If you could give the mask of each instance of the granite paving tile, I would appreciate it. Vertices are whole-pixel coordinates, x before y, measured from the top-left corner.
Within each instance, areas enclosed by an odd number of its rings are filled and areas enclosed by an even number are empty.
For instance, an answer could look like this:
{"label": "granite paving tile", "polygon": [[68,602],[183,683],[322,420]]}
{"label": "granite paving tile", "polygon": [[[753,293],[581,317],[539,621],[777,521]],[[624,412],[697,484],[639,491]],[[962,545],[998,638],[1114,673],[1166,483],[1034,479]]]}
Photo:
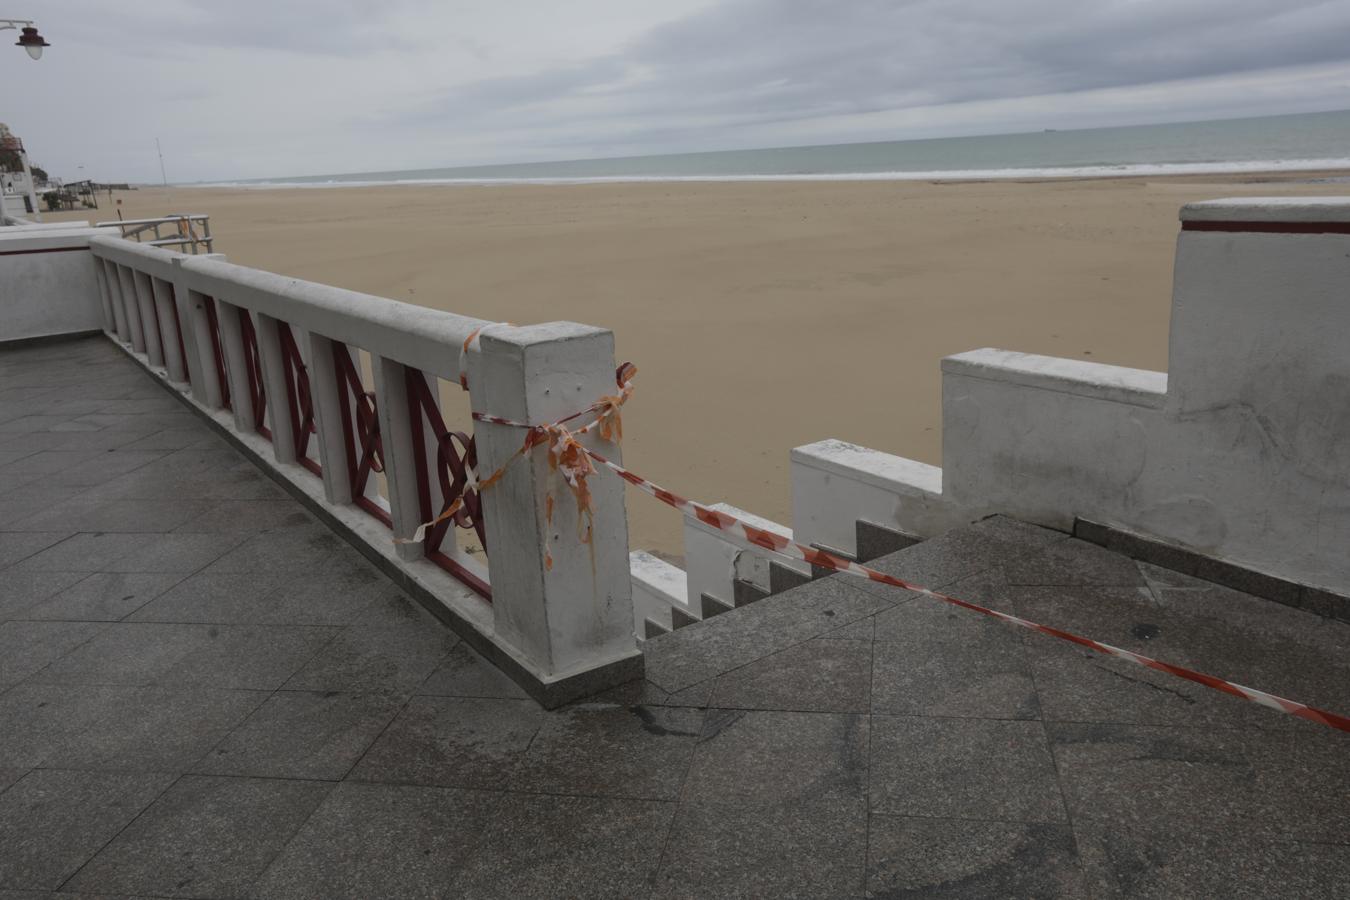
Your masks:
{"label": "granite paving tile", "polygon": [[164,451],[131,451],[120,447],[100,453],[96,458],[45,477],[52,484],[82,487],[92,487],[105,484],[127,473],[135,471],[164,456]]}
{"label": "granite paving tile", "polygon": [[212,501],[206,511],[178,526],[175,530],[183,532],[264,532],[281,528],[312,527],[316,525],[315,519],[296,501],[287,499],[262,499],[258,500],[232,500]]}
{"label": "granite paving tile", "polygon": [[192,767],[198,773],[323,780],[338,780],[347,774],[404,705],[405,696],[281,691],[273,694]]}
{"label": "granite paving tile", "polygon": [[606,702],[617,703],[628,706],[667,706],[701,708],[707,708],[715,680],[710,680],[674,693],[667,692],[646,679],[637,679],[599,693],[592,698],[596,702]]}
{"label": "granite paving tile", "polygon": [[93,715],[86,726],[62,739],[43,760],[43,766],[108,771],[185,772],[267,698],[264,692],[198,688],[118,687],[102,691],[102,709]]}
{"label": "granite paving tile", "polygon": [[869,722],[866,717],[842,714],[727,710],[708,713],[682,795],[683,802],[748,810],[797,801],[858,798],[863,796],[867,774]]}
{"label": "granite paving tile", "polygon": [[713,677],[889,608],[890,601],[867,593],[844,581],[827,578],[767,598],[750,605],[643,644],[647,679],[668,692],[679,691]]}
{"label": "granite paving tile", "polygon": [[131,621],[232,624],[260,624],[279,621],[289,624],[302,624],[280,619],[274,593],[298,576],[294,573],[275,571],[247,572],[225,572],[199,571],[176,582],[171,588],[137,610],[129,617]]}
{"label": "granite paving tile", "polygon": [[974,898],[981,897],[1088,898],[1072,830],[1064,825],[874,815],[869,826],[868,885],[872,897]]}
{"label": "granite paving tile", "polygon": [[182,579],[180,574],[144,574],[140,573],[120,574],[96,573],[88,576],[25,610],[24,617],[29,619],[79,621],[117,621],[128,616]]}
{"label": "granite paving tile", "polygon": [[434,900],[443,897],[464,862],[477,853],[501,797],[495,793],[428,787],[347,783],[338,785],[268,869],[253,891],[262,900],[307,900],[311,898],[363,900],[378,897]]}
{"label": "granite paving tile", "polygon": [[523,699],[528,696],[518,684],[465,643],[461,642],[455,645],[433,673],[417,689],[415,693],[446,696]]}
{"label": "granite paving tile", "polygon": [[553,900],[560,897],[585,897],[591,900],[628,898],[645,895],[656,871],[675,805],[667,802],[507,794],[496,808],[478,850],[467,859],[459,876],[450,884],[446,895],[466,900],[497,898]]}
{"label": "granite paving tile", "polygon": [[2,793],[9,787],[23,777],[30,769],[23,767],[16,767],[0,766],[0,793]]}
{"label": "granite paving tile", "polygon": [[251,886],[327,795],[333,786],[325,782],[183,776],[91,860],[65,886],[75,892],[99,891],[182,897],[227,898],[246,897]]}
{"label": "granite paving tile", "polygon": [[1271,898],[1298,898],[1302,900],[1338,900],[1350,894],[1350,844],[1266,840],[1237,833],[1219,834],[1180,828],[1165,833],[1092,824],[1076,826],[1077,842],[1092,896],[1103,898],[1224,898],[1228,900],[1267,900]]}
{"label": "granite paving tile", "polygon": [[157,683],[167,685],[197,685],[239,689],[274,690],[283,685],[314,657],[332,642],[339,632],[337,627],[267,625],[263,626],[206,626],[210,640],[191,653],[184,656],[156,679]]}
{"label": "granite paving tile", "polygon": [[536,735],[508,781],[510,789],[546,793],[670,800],[676,800],[702,727],[705,712],[696,708],[629,706],[600,702],[582,702],[544,716]]}
{"label": "granite paving tile", "polygon": [[235,536],[212,534],[79,533],[23,560],[24,571],[73,571],[117,573],[130,572],[189,573],[200,569],[230,550],[240,540]]}
{"label": "granite paving tile", "polygon": [[665,900],[704,898],[763,898],[837,900],[864,896],[863,876],[867,847],[867,810],[865,800],[835,798],[755,808],[744,812],[685,804],[677,813],[653,896]]}
{"label": "granite paving tile", "polygon": [[76,466],[83,465],[99,457],[105,450],[95,449],[72,449],[70,450],[43,450],[29,451],[19,459],[0,467],[0,474],[11,475],[32,473],[42,475],[50,475]]}
{"label": "granite paving tile", "polygon": [[70,532],[43,533],[11,532],[0,532],[0,569],[42,554],[46,550],[55,546],[71,537]]}
{"label": "granite paving tile", "polygon": [[1145,582],[1134,560],[1088,542],[1072,538],[1067,538],[1052,543],[1037,552],[1009,560],[1003,569],[1009,583],[1017,585],[1112,585],[1130,587],[1144,586]]}
{"label": "granite paving tile", "polygon": [[204,651],[219,634],[216,626],[119,622],[109,624],[91,640],[35,674],[32,679],[36,682],[66,684],[103,684],[148,685],[168,671],[187,655]]}
{"label": "granite paving tile", "polygon": [[0,688],[22,680],[69,653],[96,636],[106,625],[99,623],[67,622],[8,621],[0,624]]}
{"label": "granite paving tile", "polygon": [[1054,824],[1067,821],[1052,755],[1041,721],[955,718],[873,716],[869,795],[874,813],[924,817],[981,819]]}
{"label": "granite paving tile", "polygon": [[[211,564],[211,572],[242,572],[281,571],[296,574],[323,570],[324,564],[338,551],[347,547],[340,538],[323,526],[315,524],[310,526],[285,529],[247,537],[236,547]],[[219,540],[222,536],[202,534],[202,538]]]}
{"label": "granite paving tile", "polygon": [[26,530],[104,532],[168,532],[185,522],[202,514],[210,506],[209,501],[167,499],[163,500],[98,500],[77,496],[46,510],[19,521],[17,526]]}
{"label": "granite paving tile", "polygon": [[54,685],[22,683],[0,693],[0,765],[23,769],[39,765],[105,713],[108,701],[117,688],[102,686]]}
{"label": "granite paving tile", "polygon": [[868,641],[827,639],[832,633],[801,643],[718,676],[709,702],[712,707],[769,710],[790,710],[814,712],[867,713],[870,709],[872,672],[872,646]]}
{"label": "granite paving tile", "polygon": [[125,445],[126,449],[137,450],[161,450],[170,451],[197,446],[207,439],[213,443],[218,441],[213,432],[205,425],[195,425],[161,430],[137,439]]}
{"label": "granite paving tile", "polygon": [[920,629],[901,640],[876,641],[871,666],[871,710],[876,713],[1017,719],[1038,719],[1041,711],[1035,684],[1022,642],[1008,627],[992,621],[983,623],[984,635],[972,640],[923,633]]}
{"label": "granite paving tile", "polygon": [[513,700],[419,696],[413,697],[347,777],[353,780],[496,789],[505,786],[543,723],[545,714],[532,700]]}
{"label": "granite paving tile", "polygon": [[1144,830],[1160,828],[1166,823],[1245,832],[1265,837],[1293,837],[1307,815],[1308,792],[1291,789],[1287,772],[1299,772],[1325,787],[1329,783],[1321,772],[1305,771],[1293,755],[1299,733],[1246,729],[1234,730],[1105,724],[1052,723],[1047,726],[1073,822]]}
{"label": "granite paving tile", "polygon": [[0,621],[26,616],[28,610],[57,593],[87,577],[87,573],[53,572],[5,572],[0,577]]}
{"label": "granite paving tile", "polygon": [[161,774],[123,774],[57,770],[33,770],[0,797],[0,887],[55,890],[172,783],[172,776]]}

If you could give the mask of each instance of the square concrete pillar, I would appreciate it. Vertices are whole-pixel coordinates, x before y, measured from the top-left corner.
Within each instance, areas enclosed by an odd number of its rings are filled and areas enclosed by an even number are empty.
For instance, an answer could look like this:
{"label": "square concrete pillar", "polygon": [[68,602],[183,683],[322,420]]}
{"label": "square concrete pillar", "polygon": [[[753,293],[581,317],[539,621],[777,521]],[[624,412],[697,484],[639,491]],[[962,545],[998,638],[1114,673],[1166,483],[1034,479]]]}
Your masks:
{"label": "square concrete pillar", "polygon": [[[550,471],[544,446],[509,464],[504,478],[482,495],[497,636],[516,648],[544,683],[579,677],[615,684],[641,673],[641,657],[635,642],[623,481],[611,472],[599,470],[589,478],[593,506],[588,543],[578,535],[585,529],[575,499],[560,474]],[[495,329],[478,337],[478,350],[469,357],[472,410],[535,425],[555,422],[616,391],[613,335],[611,331],[570,323],[554,323],[537,326]],[[527,436],[523,428],[480,422],[474,426],[481,479],[511,459]],[[619,462],[621,449],[591,433],[582,442]],[[546,509],[551,494],[554,510],[550,522]]]}

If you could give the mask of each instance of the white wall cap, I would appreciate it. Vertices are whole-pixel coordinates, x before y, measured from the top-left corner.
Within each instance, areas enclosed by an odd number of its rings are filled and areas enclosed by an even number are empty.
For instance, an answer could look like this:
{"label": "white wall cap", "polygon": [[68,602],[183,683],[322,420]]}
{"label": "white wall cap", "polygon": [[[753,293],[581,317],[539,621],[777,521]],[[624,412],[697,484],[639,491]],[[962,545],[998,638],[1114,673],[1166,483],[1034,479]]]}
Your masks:
{"label": "white wall cap", "polygon": [[25,228],[10,228],[0,233],[0,240],[6,253],[60,248],[74,246],[87,246],[91,237],[101,233],[97,230],[89,228],[64,230],[29,230]]}
{"label": "white wall cap", "polygon": [[[717,503],[706,506],[711,510],[733,516],[756,528],[766,531],[791,539],[793,533],[791,528],[756,515],[726,503]],[[687,521],[691,522],[715,533],[725,534],[719,530],[711,527],[694,517],[687,517]]]}
{"label": "white wall cap", "polygon": [[942,468],[835,439],[827,439],[791,449],[790,459],[793,465],[799,464],[822,470],[837,476],[862,482],[888,492],[910,496],[940,496],[942,489]]}
{"label": "white wall cap", "polygon": [[941,364],[944,373],[1020,385],[1149,408],[1162,408],[1167,390],[1167,373],[989,348],[984,348],[944,358]]}
{"label": "white wall cap", "polygon": [[687,587],[687,573],[682,569],[657,557],[646,551],[632,551],[630,555],[630,568],[633,580],[655,594],[665,597],[682,608],[686,607]]}
{"label": "white wall cap", "polygon": [[1250,197],[1209,200],[1187,204],[1180,209],[1180,221],[1320,222],[1350,222],[1350,197]]}

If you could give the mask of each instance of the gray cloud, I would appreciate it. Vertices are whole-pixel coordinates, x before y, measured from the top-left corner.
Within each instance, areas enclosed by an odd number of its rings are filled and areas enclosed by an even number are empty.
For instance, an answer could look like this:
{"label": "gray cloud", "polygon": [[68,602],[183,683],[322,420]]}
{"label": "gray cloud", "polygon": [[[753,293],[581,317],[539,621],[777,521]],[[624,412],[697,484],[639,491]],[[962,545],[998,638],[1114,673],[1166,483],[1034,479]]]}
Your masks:
{"label": "gray cloud", "polygon": [[[109,177],[153,179],[152,135],[162,135],[174,177],[211,179],[307,172],[378,170],[553,158],[900,138],[912,136],[1350,107],[1350,4],[1340,0],[673,0],[649,3],[618,0],[435,2],[431,0],[163,0],[152,5],[69,0],[39,22],[55,46],[39,65],[0,56],[0,78],[18,74],[23,89],[9,95],[8,121],[53,165],[87,164]],[[52,116],[51,109],[75,109],[79,116]]]}

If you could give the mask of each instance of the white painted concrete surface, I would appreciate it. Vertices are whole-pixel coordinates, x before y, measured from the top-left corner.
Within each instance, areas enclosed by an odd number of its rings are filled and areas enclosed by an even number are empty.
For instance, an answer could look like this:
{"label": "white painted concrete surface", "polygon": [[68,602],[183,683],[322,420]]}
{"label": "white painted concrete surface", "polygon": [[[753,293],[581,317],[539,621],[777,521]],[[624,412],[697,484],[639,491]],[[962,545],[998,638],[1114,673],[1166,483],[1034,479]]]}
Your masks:
{"label": "white painted concrete surface", "polygon": [[[686,611],[696,619],[702,619],[702,595],[706,594],[729,606],[734,604],[734,582],[739,579],[751,582],[764,591],[769,589],[769,561],[773,560],[809,576],[810,566],[801,561],[783,558],[712,527],[695,518],[684,517],[684,545],[687,576]],[[757,528],[792,539],[792,529],[725,503],[708,505],[709,509],[734,516]]]}
{"label": "white painted concrete surface", "polygon": [[672,608],[678,608],[697,618],[687,605],[687,576],[684,570],[645,551],[634,551],[630,553],[635,634],[640,640],[644,635],[644,621],[651,620],[668,631],[673,630]]}
{"label": "white painted concrete surface", "polygon": [[[795,525],[814,539],[843,540],[846,520],[884,514],[887,498],[868,491],[889,480],[890,515],[876,523],[927,536],[957,522],[999,512],[1058,528],[1068,528],[1076,515],[1150,536],[1277,577],[1350,594],[1350,287],[1350,233],[1272,233],[1282,225],[1318,223],[1329,231],[1350,224],[1350,200],[1300,198],[1217,201],[1185,207],[1182,221],[1236,224],[1237,231],[1183,230],[1177,242],[1168,375],[994,350],[973,351],[943,360],[943,467],[939,476],[815,445],[793,452]],[[846,472],[850,455],[859,471]],[[820,471],[834,476],[826,487]]]}
{"label": "white painted concrete surface", "polygon": [[105,326],[93,258],[88,248],[89,239],[98,233],[95,229],[38,227],[30,231],[25,225],[0,228],[0,342],[97,330]]}

